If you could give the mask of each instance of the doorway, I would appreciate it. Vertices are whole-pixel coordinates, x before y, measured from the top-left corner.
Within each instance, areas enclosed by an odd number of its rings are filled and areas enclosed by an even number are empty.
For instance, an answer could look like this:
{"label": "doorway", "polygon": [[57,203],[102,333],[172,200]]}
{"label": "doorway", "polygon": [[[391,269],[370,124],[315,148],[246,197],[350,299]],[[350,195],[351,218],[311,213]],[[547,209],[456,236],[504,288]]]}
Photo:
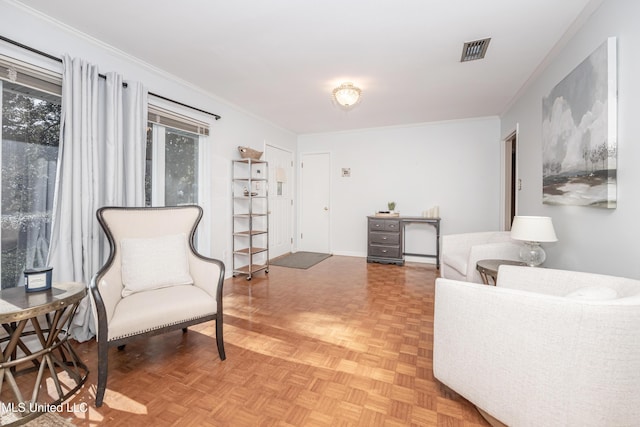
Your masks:
{"label": "doorway", "polygon": [[516,214],[517,198],[517,192],[519,188],[517,176],[517,129],[505,139],[504,150],[504,162],[505,166],[504,170],[505,174],[504,179],[504,222],[503,226],[505,231],[509,231],[514,218]]}
{"label": "doorway", "polygon": [[293,245],[293,192],[294,188],[293,157],[293,152],[271,145],[267,144],[265,150],[265,158],[268,162],[269,171],[268,196],[269,212],[269,255],[271,259],[291,252]]}
{"label": "doorway", "polygon": [[300,201],[300,230],[299,249],[303,251],[325,253],[330,253],[330,244],[329,240],[330,232],[330,153],[312,153],[302,155],[300,169],[301,184]]}

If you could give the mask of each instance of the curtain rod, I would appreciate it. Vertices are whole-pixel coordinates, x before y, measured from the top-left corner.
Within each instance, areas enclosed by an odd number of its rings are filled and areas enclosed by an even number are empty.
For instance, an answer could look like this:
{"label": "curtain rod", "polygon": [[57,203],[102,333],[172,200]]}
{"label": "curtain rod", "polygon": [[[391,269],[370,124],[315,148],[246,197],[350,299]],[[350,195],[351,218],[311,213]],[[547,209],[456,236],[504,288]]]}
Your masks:
{"label": "curtain rod", "polygon": [[[58,62],[62,62],[62,59],[47,53],[13,40],[0,35],[0,39],[6,42],[27,50],[50,59],[54,60]],[[220,115],[203,110],[178,101],[150,92],[148,94],[160,99],[197,111],[205,114],[213,116],[218,121],[221,117]],[[106,76],[102,74],[98,74],[102,78],[106,78]],[[127,88],[127,84],[123,82],[123,86]]]}

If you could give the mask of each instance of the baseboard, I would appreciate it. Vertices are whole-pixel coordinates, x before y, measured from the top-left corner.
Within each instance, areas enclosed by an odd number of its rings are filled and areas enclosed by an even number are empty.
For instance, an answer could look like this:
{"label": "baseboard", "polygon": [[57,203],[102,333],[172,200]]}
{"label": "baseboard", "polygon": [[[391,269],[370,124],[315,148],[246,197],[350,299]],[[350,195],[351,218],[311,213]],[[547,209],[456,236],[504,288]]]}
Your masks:
{"label": "baseboard", "polygon": [[366,258],[367,256],[366,252],[362,252],[342,251],[332,251],[333,256],[346,256],[353,257]]}
{"label": "baseboard", "polygon": [[[404,256],[405,262],[419,263],[436,265],[435,259],[429,258],[410,256]],[[338,256],[347,256],[352,257],[367,258],[367,252],[341,251],[333,251],[332,254]]]}

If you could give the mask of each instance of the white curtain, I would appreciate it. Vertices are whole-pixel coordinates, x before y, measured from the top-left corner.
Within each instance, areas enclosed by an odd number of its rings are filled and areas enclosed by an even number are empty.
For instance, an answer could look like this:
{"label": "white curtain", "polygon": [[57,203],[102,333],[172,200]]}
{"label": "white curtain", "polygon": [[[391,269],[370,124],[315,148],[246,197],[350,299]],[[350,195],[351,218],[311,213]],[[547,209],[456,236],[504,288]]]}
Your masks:
{"label": "white curtain", "polygon": [[141,84],[127,82],[127,87],[123,88],[122,76],[114,73],[107,73],[105,89],[105,144],[104,161],[101,166],[105,168],[105,184],[104,205],[119,206],[144,206],[145,198],[145,170],[146,148],[147,110],[147,92]]}
{"label": "white curtain", "polygon": [[[49,231],[48,218],[43,215],[34,214],[32,218],[26,221],[26,255],[25,268],[32,268],[35,266],[45,266],[48,252],[48,247],[47,238]],[[47,204],[51,202],[49,191],[52,181],[46,181],[42,179],[37,179],[29,183],[29,187],[33,188],[32,197],[33,211],[38,213],[47,212],[48,208]],[[31,166],[35,172],[35,176],[40,177],[48,177],[50,174],[51,162],[43,158],[38,158]],[[32,175],[28,174],[26,180],[31,180]]]}
{"label": "white curtain", "polygon": [[[105,79],[100,78],[97,67],[82,60],[65,55],[63,59],[62,112],[57,176],[54,200],[51,241],[48,265],[53,267],[54,281],[75,281],[87,284],[102,265],[106,257],[104,237],[95,215],[97,209],[104,205],[135,206],[144,206],[144,176],[146,135],[147,93],[141,84],[128,82],[124,89],[122,77],[114,73],[108,73]],[[89,299],[85,298],[78,309],[71,332],[73,337],[79,341],[85,341],[95,335],[95,326]]]}

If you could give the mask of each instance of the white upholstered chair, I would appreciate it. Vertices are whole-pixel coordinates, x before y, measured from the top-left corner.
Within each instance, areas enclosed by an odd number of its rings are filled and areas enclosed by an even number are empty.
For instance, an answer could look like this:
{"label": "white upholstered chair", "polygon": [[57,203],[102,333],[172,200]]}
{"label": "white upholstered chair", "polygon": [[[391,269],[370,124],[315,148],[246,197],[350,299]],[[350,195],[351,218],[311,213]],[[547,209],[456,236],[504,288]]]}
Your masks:
{"label": "white upholstered chair", "polygon": [[497,287],[445,279],[436,279],[433,370],[437,379],[496,419],[509,426],[637,426],[640,420],[640,281],[610,276],[540,268],[500,266]]}
{"label": "white upholstered chair", "polygon": [[108,365],[108,348],[114,346],[124,349],[124,344],[133,339],[155,335],[180,328],[185,332],[188,326],[212,320],[216,322],[216,342],[220,359],[225,360],[223,337],[222,298],[224,265],[221,261],[204,257],[196,252],[194,242],[196,228],[202,216],[202,209],[196,205],[160,208],[136,208],[106,207],[98,210],[97,217],[108,238],[111,250],[109,258],[103,267],[95,276],[90,284],[94,313],[97,323],[98,357],[98,383],[96,395],[96,406],[101,406],[106,389]]}
{"label": "white upholstered chair", "polygon": [[441,277],[450,279],[482,283],[482,279],[476,269],[476,262],[483,259],[494,259],[519,260],[520,245],[510,238],[510,231],[490,231],[488,232],[480,232],[446,235],[442,237],[442,259],[440,271]]}

